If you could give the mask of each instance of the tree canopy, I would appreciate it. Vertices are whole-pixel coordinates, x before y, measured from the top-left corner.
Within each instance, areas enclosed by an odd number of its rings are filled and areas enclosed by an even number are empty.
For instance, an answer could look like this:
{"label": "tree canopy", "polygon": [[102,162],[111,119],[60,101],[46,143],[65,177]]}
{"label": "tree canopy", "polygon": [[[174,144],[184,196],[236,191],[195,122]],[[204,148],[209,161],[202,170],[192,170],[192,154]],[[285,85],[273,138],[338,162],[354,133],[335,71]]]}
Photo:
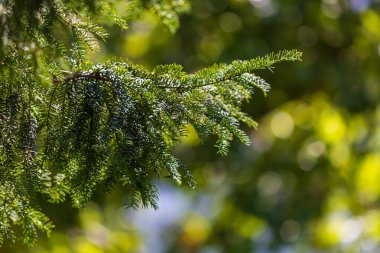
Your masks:
{"label": "tree canopy", "polygon": [[6,0],[0,3],[0,169],[0,243],[21,238],[24,243],[31,244],[36,240],[38,230],[49,233],[53,225],[38,202],[63,202],[69,195],[75,207],[81,207],[96,195],[108,193],[115,184],[123,185],[130,198],[129,205],[135,207],[140,205],[156,207],[157,193],[154,180],[168,176],[176,183],[194,186],[194,181],[188,168],[171,151],[191,125],[203,141],[215,135],[217,151],[222,155],[227,153],[231,141],[236,137],[247,145],[250,140],[239,126],[241,122],[253,128],[258,124],[241,110],[243,102],[249,100],[255,88],[268,93],[269,84],[253,72],[257,70],[270,69],[277,62],[300,60],[302,54],[294,50],[285,50],[248,60],[237,60],[227,64],[216,64],[188,75],[178,64],[160,65],[150,70],[125,59],[115,58],[102,63],[89,60],[89,53],[100,49],[102,43],[107,43],[108,29],[115,26],[126,29],[128,20],[137,18],[143,12],[151,12],[173,33],[179,26],[179,13],[188,10],[189,2],[179,0],[143,1],[80,1],[40,0],[36,1]]}

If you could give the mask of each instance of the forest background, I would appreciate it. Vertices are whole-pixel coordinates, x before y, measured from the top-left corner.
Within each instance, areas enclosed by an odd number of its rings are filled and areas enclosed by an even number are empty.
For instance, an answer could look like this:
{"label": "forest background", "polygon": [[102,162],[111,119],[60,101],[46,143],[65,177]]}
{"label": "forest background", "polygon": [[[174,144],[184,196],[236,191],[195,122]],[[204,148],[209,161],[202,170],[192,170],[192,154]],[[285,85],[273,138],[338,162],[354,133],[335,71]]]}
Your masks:
{"label": "forest background", "polygon": [[119,28],[112,29],[106,44],[101,44],[101,50],[91,56],[94,61],[102,61],[110,56],[126,57],[151,69],[158,64],[175,63],[183,65],[186,71],[192,72],[216,62],[229,62],[235,59],[248,59],[275,51],[295,48],[303,52],[303,63],[281,63],[272,71],[260,71],[260,75],[271,84],[272,88],[266,99],[258,93],[244,109],[260,123],[258,130],[246,129],[253,142],[249,148],[235,141],[227,157],[218,156],[212,142],[202,144],[193,132],[176,147],[176,153],[193,172],[198,183],[196,190],[173,186],[169,180],[157,182],[160,195],[157,212],[152,209],[126,209],[124,191],[116,189],[106,198],[100,198],[81,210],[72,208],[70,202],[45,207],[56,227],[48,239],[43,234],[35,246],[30,248],[18,245],[2,246],[0,252],[111,252],[199,252],[204,253],[233,252],[378,252],[380,248],[380,127],[380,60],[380,2],[375,0],[285,0],[194,0],[189,11],[180,16],[180,29],[172,35],[152,14],[146,13],[139,20],[131,22],[127,31],[121,33]]}

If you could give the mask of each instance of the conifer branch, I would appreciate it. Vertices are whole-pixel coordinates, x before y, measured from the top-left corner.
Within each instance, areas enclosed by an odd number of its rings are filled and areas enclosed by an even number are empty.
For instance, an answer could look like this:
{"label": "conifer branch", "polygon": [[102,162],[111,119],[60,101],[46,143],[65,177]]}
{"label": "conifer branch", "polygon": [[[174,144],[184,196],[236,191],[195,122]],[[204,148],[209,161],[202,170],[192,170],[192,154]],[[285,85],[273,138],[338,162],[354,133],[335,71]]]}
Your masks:
{"label": "conifer branch", "polygon": [[[16,231],[20,230],[22,241],[29,245],[36,241],[38,231],[49,233],[53,226],[34,199],[42,195],[51,202],[61,202],[70,197],[75,207],[82,207],[98,193],[108,193],[116,184],[125,186],[132,207],[149,206],[157,207],[158,194],[154,181],[168,176],[175,184],[195,185],[190,170],[173,155],[173,148],[186,133],[187,126],[192,124],[201,139],[205,140],[211,136],[217,136],[217,152],[223,155],[227,154],[230,143],[235,137],[245,144],[249,144],[249,138],[240,128],[241,122],[255,128],[258,124],[242,111],[242,102],[248,100],[256,88],[267,93],[270,85],[254,73],[260,69],[270,69],[278,62],[301,60],[301,53],[294,50],[286,50],[249,60],[211,66],[192,74],[185,73],[180,65],[173,64],[157,66],[151,71],[128,61],[110,61],[98,66],[86,61],[86,51],[98,48],[97,38],[105,39],[108,33],[99,23],[116,24],[126,28],[125,20],[111,5],[109,1],[46,0],[34,1],[20,1],[10,0],[2,2],[0,36],[0,158],[0,244],[5,241],[14,241],[18,238]],[[152,8],[157,17],[173,32],[178,26],[178,14],[188,9],[188,1],[162,0],[134,0],[137,12]],[[57,24],[68,37],[63,39],[56,35]],[[74,41],[68,46],[65,42]]]}

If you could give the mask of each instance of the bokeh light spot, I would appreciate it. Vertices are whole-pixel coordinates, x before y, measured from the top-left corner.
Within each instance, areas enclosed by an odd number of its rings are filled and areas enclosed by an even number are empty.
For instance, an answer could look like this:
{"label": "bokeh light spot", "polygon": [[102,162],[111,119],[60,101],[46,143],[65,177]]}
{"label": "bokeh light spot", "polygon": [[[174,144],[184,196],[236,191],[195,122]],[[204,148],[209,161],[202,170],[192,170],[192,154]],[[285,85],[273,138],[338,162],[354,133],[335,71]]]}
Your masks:
{"label": "bokeh light spot", "polygon": [[207,220],[203,217],[199,215],[193,215],[187,219],[183,227],[183,232],[182,239],[185,245],[192,247],[202,244],[207,238],[209,235],[211,231],[210,225]]}
{"label": "bokeh light spot", "polygon": [[334,18],[332,19],[338,18],[341,14],[342,12],[342,8],[339,3],[338,0],[323,0],[321,4],[321,9],[323,14],[330,18]]}
{"label": "bokeh light spot", "polygon": [[366,203],[371,203],[377,199],[380,195],[380,153],[373,153],[367,155],[363,160],[359,166],[358,170],[358,174],[356,178],[356,185],[359,196],[361,202]]}
{"label": "bokeh light spot", "polygon": [[309,156],[317,157],[315,158],[319,157],[325,152],[326,148],[324,143],[320,141],[316,141],[308,145],[307,150],[307,152],[311,155]]}
{"label": "bokeh light spot", "polygon": [[224,46],[219,39],[211,37],[205,37],[200,43],[197,48],[197,54],[199,58],[207,62],[217,60],[220,56],[222,52]]}
{"label": "bokeh light spot", "polygon": [[340,143],[333,145],[329,153],[329,157],[331,164],[337,168],[344,169],[346,169],[349,164],[350,158],[350,150],[348,146],[345,143],[341,142]]}
{"label": "bokeh light spot", "polygon": [[183,136],[180,138],[181,142],[182,142],[186,145],[191,146],[196,146],[200,144],[201,142],[201,141],[197,133],[194,128],[191,124],[188,124],[185,129],[185,130],[187,133],[187,135]]}
{"label": "bokeh light spot", "polygon": [[272,133],[277,137],[282,139],[286,139],[290,137],[292,134],[294,130],[294,123],[293,118],[286,112],[282,111],[275,113],[271,120],[270,126],[271,126]]}
{"label": "bokeh light spot", "polygon": [[272,172],[268,172],[261,176],[257,184],[258,189],[262,196],[273,196],[279,193],[281,190],[283,186],[283,182],[281,177],[276,173]]}
{"label": "bokeh light spot", "polygon": [[236,222],[236,227],[241,235],[247,238],[254,238],[258,236],[263,233],[266,226],[264,222],[260,219],[254,216],[250,216],[246,215],[243,220],[242,218],[238,224]]}
{"label": "bokeh light spot", "polygon": [[341,242],[344,243],[350,243],[356,240],[360,236],[363,231],[363,221],[359,219],[352,219],[345,221],[342,226],[340,232]]}
{"label": "bokeh light spot", "polygon": [[379,28],[380,24],[380,15],[376,11],[370,10],[365,12],[364,12],[362,16],[362,21],[363,25],[366,30],[371,36],[374,39],[380,40],[380,32]]}
{"label": "bokeh light spot", "polygon": [[363,11],[368,8],[371,2],[371,0],[349,0],[350,8],[351,6],[352,10],[355,10],[353,11],[359,12]]}
{"label": "bokeh light spot", "polygon": [[309,171],[314,168],[314,167],[316,163],[316,159],[313,157],[312,157],[307,153],[303,150],[301,150],[298,154],[297,158],[297,162],[300,168],[305,171]]}
{"label": "bokeh light spot", "polygon": [[293,114],[294,116],[294,121],[296,125],[302,127],[300,128],[308,129],[312,127],[313,123],[312,115],[309,104],[304,103],[300,103],[294,110]]}
{"label": "bokeh light spot", "polygon": [[284,241],[289,242],[296,242],[299,237],[301,233],[301,228],[300,224],[296,221],[292,220],[287,220],[281,225],[280,232],[281,236]]}
{"label": "bokeh light spot", "polygon": [[240,29],[242,25],[242,22],[239,16],[233,13],[229,12],[225,12],[219,16],[219,24],[221,29],[226,32],[234,32]]}
{"label": "bokeh light spot", "polygon": [[344,221],[343,217],[337,217],[332,214],[331,215],[331,216],[324,219],[319,222],[316,227],[316,236],[315,238],[318,245],[325,247],[329,247],[335,245],[339,243],[340,237],[340,229],[343,225]]}
{"label": "bokeh light spot", "polygon": [[125,43],[124,48],[125,52],[128,56],[137,58],[143,55],[149,50],[150,46],[150,42],[149,35],[146,33],[133,33],[128,36]]}
{"label": "bokeh light spot", "polygon": [[325,142],[330,143],[332,143],[341,140],[346,134],[346,126],[344,121],[342,117],[336,110],[331,109],[329,110],[323,111],[319,119],[319,121],[317,125],[317,130],[319,134]]}
{"label": "bokeh light spot", "polygon": [[276,13],[276,7],[272,1],[270,0],[249,0],[249,1],[253,7],[254,6],[258,11],[258,14],[264,17],[270,16]]}

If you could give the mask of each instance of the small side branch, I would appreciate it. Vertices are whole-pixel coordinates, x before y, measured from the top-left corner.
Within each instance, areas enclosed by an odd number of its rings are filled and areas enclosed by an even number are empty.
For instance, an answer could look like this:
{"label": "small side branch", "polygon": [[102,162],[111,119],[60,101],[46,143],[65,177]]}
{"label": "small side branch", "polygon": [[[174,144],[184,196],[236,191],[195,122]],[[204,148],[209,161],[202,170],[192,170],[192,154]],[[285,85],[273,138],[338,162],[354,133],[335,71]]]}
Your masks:
{"label": "small side branch", "polygon": [[[53,84],[61,84],[78,79],[91,79],[101,81],[112,82],[113,80],[107,77],[102,75],[101,73],[96,71],[92,72],[73,72],[62,70],[61,73],[67,76],[61,79],[55,77],[51,79]],[[215,80],[217,81],[210,80],[209,82],[205,82],[205,81],[198,83],[200,84],[195,84],[187,86],[176,86],[162,85],[158,85],[154,86],[157,88],[164,89],[189,89],[199,88],[207,86],[214,85],[221,82],[225,81],[227,80]],[[153,82],[157,81],[151,78],[145,78],[152,81]]]}
{"label": "small side branch", "polygon": [[62,79],[57,78],[53,78],[51,79],[54,84],[57,84],[66,83],[73,80],[82,78],[85,79],[92,79],[102,81],[110,81],[112,80],[108,78],[103,76],[98,72],[77,72],[61,71],[62,73],[68,75]]}

